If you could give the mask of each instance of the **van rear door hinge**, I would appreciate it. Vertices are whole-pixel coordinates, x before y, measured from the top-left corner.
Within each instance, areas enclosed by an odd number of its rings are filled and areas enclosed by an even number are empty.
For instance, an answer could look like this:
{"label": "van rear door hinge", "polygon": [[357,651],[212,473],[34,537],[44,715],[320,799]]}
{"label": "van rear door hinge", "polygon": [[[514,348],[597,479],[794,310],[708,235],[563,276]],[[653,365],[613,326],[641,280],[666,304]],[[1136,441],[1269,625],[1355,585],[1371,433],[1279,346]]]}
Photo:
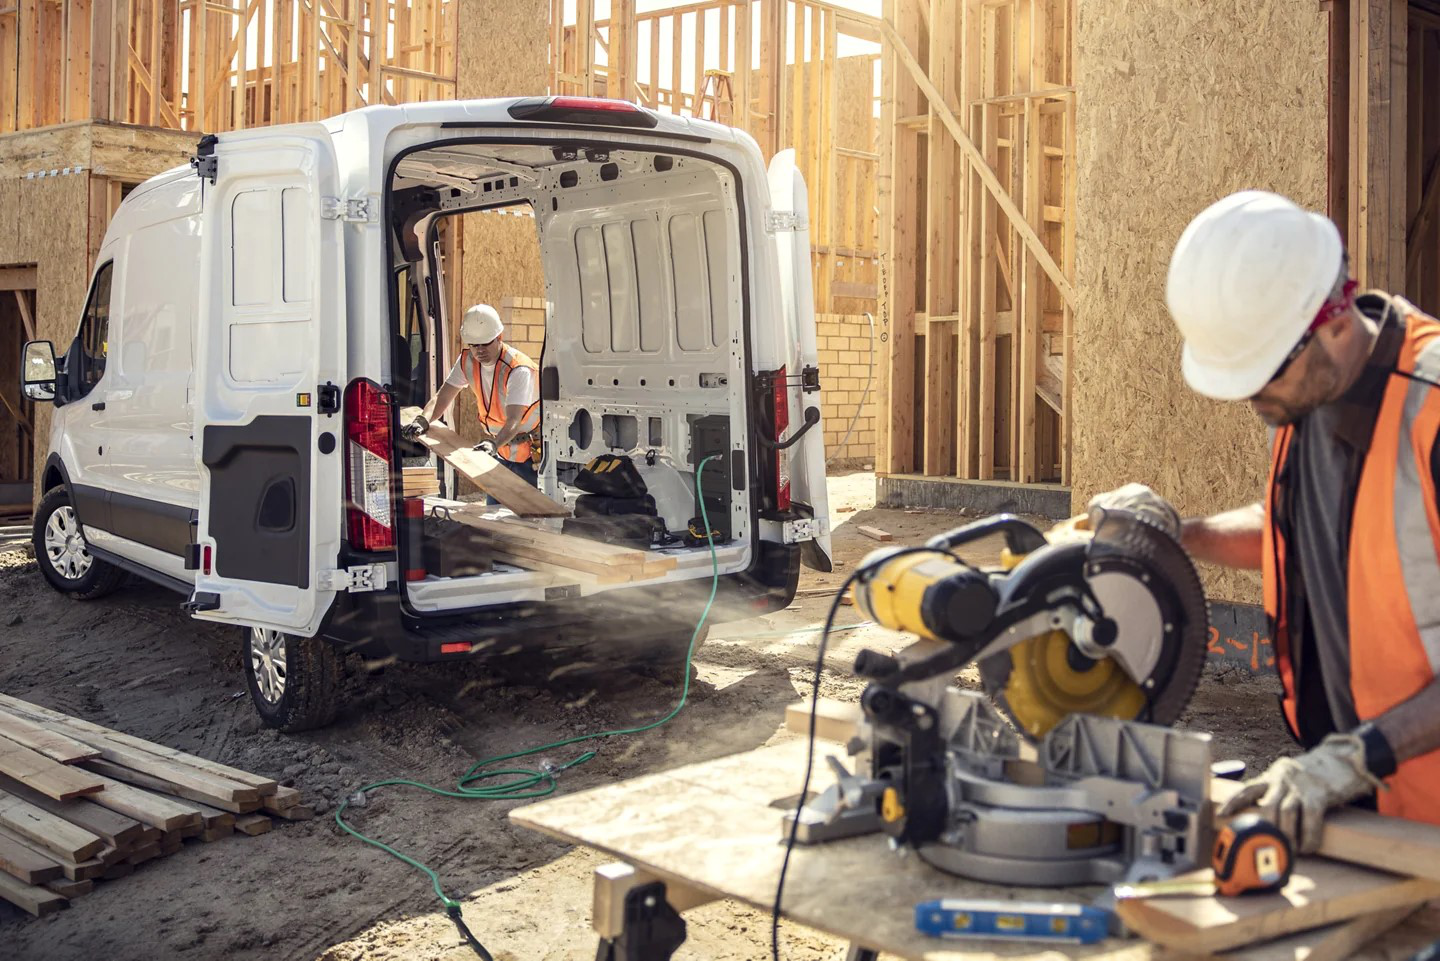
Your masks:
{"label": "van rear door hinge", "polygon": [[767,232],[774,233],[785,231],[796,231],[808,225],[801,222],[795,213],[791,211],[768,210],[766,214],[765,221],[765,228]]}
{"label": "van rear door hinge", "polygon": [[378,205],[372,197],[339,198],[324,196],[321,200],[321,215],[323,219],[365,223],[378,221]]}
{"label": "van rear door hinge", "polygon": [[355,566],[344,570],[322,570],[317,575],[317,589],[323,591],[347,591],[353,593],[371,592],[384,589],[388,584],[385,563]]}
{"label": "van rear door hinge", "polygon": [[805,541],[815,540],[824,533],[828,533],[828,521],[817,518],[796,518],[783,523],[783,540],[785,544],[793,544]]}
{"label": "van rear door hinge", "polygon": [[190,163],[198,176],[214,184],[216,180],[218,169],[217,159],[213,154],[219,138],[213,134],[207,134],[201,138],[197,145],[196,154],[191,158]]}

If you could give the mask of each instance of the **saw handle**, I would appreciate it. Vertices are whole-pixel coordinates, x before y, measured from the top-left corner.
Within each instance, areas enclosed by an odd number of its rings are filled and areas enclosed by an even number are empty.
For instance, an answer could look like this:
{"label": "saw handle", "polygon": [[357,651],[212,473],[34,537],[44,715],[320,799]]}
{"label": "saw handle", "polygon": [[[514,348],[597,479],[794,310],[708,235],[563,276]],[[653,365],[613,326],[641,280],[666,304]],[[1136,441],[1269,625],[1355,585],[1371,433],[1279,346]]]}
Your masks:
{"label": "saw handle", "polygon": [[998,533],[1004,534],[1008,549],[1015,554],[1027,554],[1048,544],[1045,535],[1034,526],[1013,514],[1000,514],[974,522],[932,538],[926,543],[927,547],[946,550]]}

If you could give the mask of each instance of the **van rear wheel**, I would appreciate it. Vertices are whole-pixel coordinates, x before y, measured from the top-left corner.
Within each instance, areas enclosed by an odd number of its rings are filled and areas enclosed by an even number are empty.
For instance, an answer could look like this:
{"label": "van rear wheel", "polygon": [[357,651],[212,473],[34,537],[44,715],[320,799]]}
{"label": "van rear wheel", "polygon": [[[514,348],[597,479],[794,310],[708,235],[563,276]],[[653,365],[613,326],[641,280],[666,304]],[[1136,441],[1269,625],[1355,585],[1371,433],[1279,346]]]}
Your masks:
{"label": "van rear wheel", "polygon": [[80,600],[98,599],[112,593],[125,583],[126,575],[124,571],[93,556],[90,552],[67,489],[60,485],[46,493],[35,512],[32,539],[33,550],[42,575],[53,588]]}
{"label": "van rear wheel", "polygon": [[250,627],[246,632],[242,655],[251,700],[261,718],[267,725],[286,732],[296,732],[323,727],[332,722],[337,714],[340,671],[339,656],[330,642],[321,638],[305,638],[268,628]]}

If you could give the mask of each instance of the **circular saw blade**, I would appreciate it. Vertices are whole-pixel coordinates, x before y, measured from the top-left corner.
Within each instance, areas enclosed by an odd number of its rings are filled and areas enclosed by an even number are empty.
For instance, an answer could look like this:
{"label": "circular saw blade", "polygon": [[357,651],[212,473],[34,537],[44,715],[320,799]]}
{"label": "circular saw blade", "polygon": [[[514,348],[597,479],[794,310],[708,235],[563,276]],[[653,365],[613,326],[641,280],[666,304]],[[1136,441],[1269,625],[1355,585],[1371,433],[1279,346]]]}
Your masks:
{"label": "circular saw blade", "polygon": [[1089,658],[1064,631],[1051,631],[1023,641],[979,663],[983,688],[1029,737],[1038,739],[1071,713],[1082,713],[1162,724],[1172,724],[1184,710],[1197,685],[1205,661],[1208,612],[1199,578],[1188,556],[1168,532],[1125,510],[1097,512],[1094,534],[1083,558],[1076,562],[1106,616],[1116,622],[1117,636],[1109,657]]}

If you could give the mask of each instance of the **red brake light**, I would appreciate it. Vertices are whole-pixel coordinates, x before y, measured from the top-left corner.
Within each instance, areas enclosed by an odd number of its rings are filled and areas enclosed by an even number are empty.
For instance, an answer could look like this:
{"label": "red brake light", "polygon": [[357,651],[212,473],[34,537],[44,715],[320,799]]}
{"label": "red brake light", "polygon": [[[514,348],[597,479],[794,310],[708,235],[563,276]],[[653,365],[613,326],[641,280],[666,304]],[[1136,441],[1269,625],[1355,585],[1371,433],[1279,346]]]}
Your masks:
{"label": "red brake light", "polygon": [[658,118],[652,112],[627,101],[569,96],[524,98],[511,105],[507,110],[514,119],[545,122],[650,128],[658,126]]}
{"label": "red brake light", "polygon": [[356,379],[347,388],[344,401],[347,469],[346,510],[348,538],[353,547],[368,551],[382,551],[394,549],[394,536],[391,485],[391,408],[389,395],[370,380]]}
{"label": "red brake light", "polygon": [[[789,426],[789,403],[786,368],[782,366],[776,373],[773,385],[774,437],[777,442],[784,440],[784,434]],[[774,459],[776,501],[776,510],[787,511],[791,508],[791,490],[788,466],[788,458],[783,450],[776,449],[771,452]]]}

